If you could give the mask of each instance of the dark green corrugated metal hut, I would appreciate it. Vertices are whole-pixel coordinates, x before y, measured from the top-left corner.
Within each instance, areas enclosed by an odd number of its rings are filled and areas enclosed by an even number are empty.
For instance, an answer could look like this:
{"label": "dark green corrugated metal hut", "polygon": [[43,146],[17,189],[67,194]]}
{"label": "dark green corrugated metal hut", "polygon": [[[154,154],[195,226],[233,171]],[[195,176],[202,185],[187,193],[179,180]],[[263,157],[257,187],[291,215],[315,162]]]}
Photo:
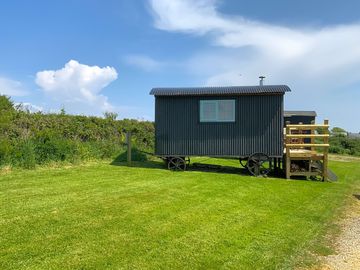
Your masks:
{"label": "dark green corrugated metal hut", "polygon": [[285,111],[284,114],[284,124],[286,124],[286,122],[290,122],[290,124],[297,124],[301,123],[306,124],[311,124],[315,119],[317,115],[315,111]]}
{"label": "dark green corrugated metal hut", "polygon": [[284,93],[291,90],[287,85],[266,85],[264,86],[242,86],[220,87],[180,88],[155,88],[151,90],[150,94],[155,96],[155,117],[156,147],[155,154],[161,156],[208,156],[231,157],[247,157],[255,153],[263,153],[271,157],[283,157],[283,101]]}

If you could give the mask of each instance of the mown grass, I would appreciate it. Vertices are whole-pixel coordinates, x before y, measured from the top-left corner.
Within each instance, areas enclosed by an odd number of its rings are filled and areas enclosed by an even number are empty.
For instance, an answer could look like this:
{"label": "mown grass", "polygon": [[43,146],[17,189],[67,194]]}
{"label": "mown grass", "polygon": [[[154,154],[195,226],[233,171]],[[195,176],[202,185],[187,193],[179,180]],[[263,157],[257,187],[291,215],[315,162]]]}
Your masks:
{"label": "mown grass", "polygon": [[[308,261],[309,252],[327,252],[324,237],[340,213],[346,199],[360,183],[360,167],[358,162],[331,162],[330,166],[339,175],[339,181],[334,183],[268,178],[257,178],[232,173],[235,171],[215,172],[196,171],[172,172],[164,169],[159,162],[135,163],[136,167],[117,166],[101,163],[66,168],[40,169],[29,171],[14,171],[0,176],[0,269],[210,269],[291,269]],[[215,161],[221,164],[238,166],[237,161]]]}

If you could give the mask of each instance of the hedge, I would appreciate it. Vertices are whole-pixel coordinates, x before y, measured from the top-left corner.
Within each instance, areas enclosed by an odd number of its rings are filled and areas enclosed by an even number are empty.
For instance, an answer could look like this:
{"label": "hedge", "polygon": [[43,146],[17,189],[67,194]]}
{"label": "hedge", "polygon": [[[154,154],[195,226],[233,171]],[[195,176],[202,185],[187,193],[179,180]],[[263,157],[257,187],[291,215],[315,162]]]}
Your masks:
{"label": "hedge", "polygon": [[[21,110],[13,104],[9,97],[0,95],[0,166],[7,165],[31,169],[38,165],[54,162],[71,162],[71,163],[94,159],[118,159],[123,156],[125,149],[124,144],[127,130],[132,132],[132,143],[137,149],[149,152],[153,152],[154,148],[154,123],[149,121],[140,121],[128,119],[120,120],[116,120],[116,115],[112,113],[106,113],[104,118],[92,116],[74,115],[67,114],[62,110],[60,114],[52,113],[32,113]],[[143,155],[139,155],[143,159]]]}

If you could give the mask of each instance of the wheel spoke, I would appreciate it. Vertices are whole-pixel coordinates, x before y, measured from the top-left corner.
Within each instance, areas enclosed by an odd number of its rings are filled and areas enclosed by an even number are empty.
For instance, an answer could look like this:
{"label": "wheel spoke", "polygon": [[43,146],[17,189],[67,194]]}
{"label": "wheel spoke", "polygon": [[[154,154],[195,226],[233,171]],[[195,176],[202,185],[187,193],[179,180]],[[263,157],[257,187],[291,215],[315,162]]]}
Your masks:
{"label": "wheel spoke", "polygon": [[255,176],[263,175],[263,176],[268,174],[271,168],[270,167],[270,159],[266,154],[260,153],[255,153],[249,157],[248,160],[247,167],[250,173]]}
{"label": "wheel spoke", "polygon": [[170,159],[170,163],[169,161],[171,167],[174,168],[172,167],[176,167],[176,164],[173,159]]}
{"label": "wheel spoke", "polygon": [[179,157],[170,157],[168,161],[168,169],[175,171],[182,171],[186,169],[186,162],[183,158]]}

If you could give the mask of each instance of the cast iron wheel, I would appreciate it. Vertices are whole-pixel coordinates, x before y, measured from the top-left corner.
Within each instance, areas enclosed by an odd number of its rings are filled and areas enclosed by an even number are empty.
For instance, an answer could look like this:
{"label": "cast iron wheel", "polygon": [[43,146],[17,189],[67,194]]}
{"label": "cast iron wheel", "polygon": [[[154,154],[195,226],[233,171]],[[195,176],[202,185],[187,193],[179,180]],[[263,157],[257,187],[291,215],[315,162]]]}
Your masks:
{"label": "cast iron wheel", "polygon": [[248,167],[247,166],[247,159],[245,158],[239,158],[240,165],[244,168]]}
{"label": "cast iron wheel", "polygon": [[168,168],[169,170],[178,171],[185,171],[186,169],[186,162],[184,158],[178,157],[169,157],[168,160]]}
{"label": "cast iron wheel", "polygon": [[250,173],[255,176],[266,176],[270,171],[271,170],[270,161],[271,160],[269,156],[263,153],[254,153],[248,158],[247,167]]}

